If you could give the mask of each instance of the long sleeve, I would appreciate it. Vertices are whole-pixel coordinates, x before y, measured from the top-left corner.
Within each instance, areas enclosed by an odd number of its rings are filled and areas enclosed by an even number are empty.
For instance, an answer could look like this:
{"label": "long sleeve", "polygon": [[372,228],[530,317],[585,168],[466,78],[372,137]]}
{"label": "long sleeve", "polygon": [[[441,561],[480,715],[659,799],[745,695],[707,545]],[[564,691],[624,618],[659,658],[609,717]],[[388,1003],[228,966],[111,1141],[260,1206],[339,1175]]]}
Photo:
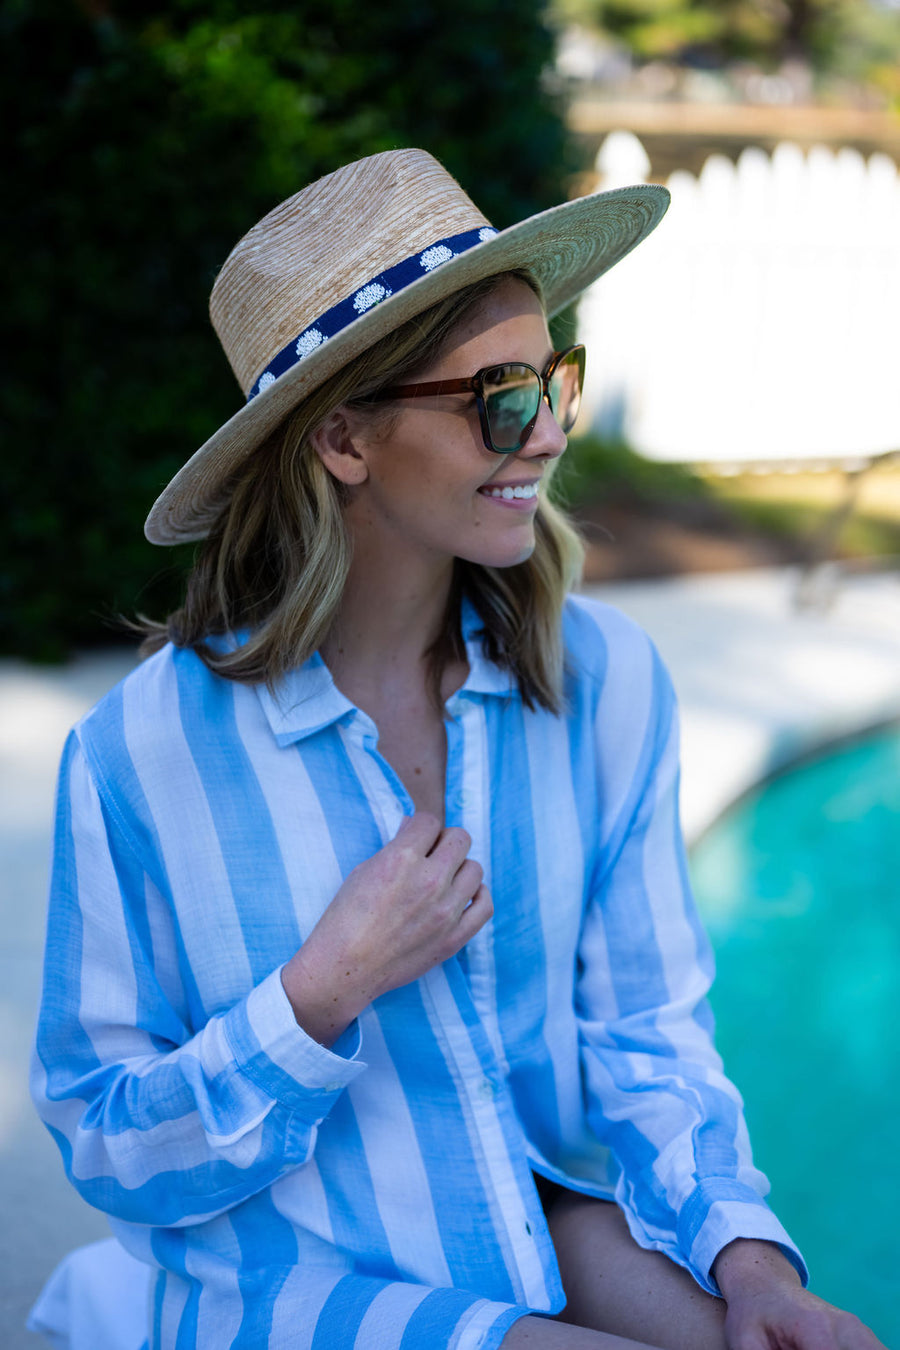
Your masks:
{"label": "long sleeve", "polygon": [[[778,1243],[804,1276],[804,1266],[787,1234],[763,1201],[769,1184],[753,1164],[739,1093],[725,1076],[712,1039],[712,1015],[705,998],[713,975],[712,955],[692,901],[677,809],[679,755],[676,705],[668,676],[653,649],[639,677],[630,674],[628,693],[632,708],[647,707],[642,736],[628,751],[610,742],[609,718],[598,724],[598,754],[619,753],[629,760],[629,776],[610,818],[580,945],[576,1000],[589,1123],[599,1139],[611,1149],[621,1169],[616,1195],[636,1239],[690,1268],[702,1286],[717,1293],[708,1273],[718,1252],[735,1237],[754,1237]],[[610,671],[610,682],[624,676]]]}
{"label": "long sleeve", "polygon": [[[312,1156],[318,1127],[348,1083],[363,1071],[356,1027],[344,1035],[337,1053],[322,1048],[297,1026],[276,969],[233,1005],[196,1028],[189,1026],[177,936],[165,901],[111,811],[104,807],[74,733],[64,753],[59,785],[42,1005],[31,1080],[36,1106],[61,1148],[69,1177],[88,1202],[117,1217],[141,1224],[176,1226],[201,1222],[255,1194]],[[209,961],[224,959],[210,930]]]}

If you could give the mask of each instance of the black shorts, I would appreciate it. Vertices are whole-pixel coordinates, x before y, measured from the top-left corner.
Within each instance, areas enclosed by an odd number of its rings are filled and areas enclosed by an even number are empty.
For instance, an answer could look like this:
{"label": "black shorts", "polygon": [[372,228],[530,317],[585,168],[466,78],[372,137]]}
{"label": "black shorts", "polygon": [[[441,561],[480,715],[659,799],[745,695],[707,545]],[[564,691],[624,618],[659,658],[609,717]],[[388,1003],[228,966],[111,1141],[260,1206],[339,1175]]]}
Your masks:
{"label": "black shorts", "polygon": [[545,1216],[549,1215],[551,1209],[559,1196],[566,1193],[566,1188],[540,1174],[532,1172],[534,1182]]}

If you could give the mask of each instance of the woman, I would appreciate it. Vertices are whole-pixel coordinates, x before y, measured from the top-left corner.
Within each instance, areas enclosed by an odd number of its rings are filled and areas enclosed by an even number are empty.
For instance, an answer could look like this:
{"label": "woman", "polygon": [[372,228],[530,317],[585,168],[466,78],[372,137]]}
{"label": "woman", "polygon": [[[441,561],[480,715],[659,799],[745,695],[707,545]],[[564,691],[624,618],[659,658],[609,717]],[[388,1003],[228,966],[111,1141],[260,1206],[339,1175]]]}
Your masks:
{"label": "woman", "polygon": [[155,1270],[149,1333],[152,1347],[566,1348],[875,1347],[871,1333],[805,1292],[801,1257],[762,1200],[766,1182],[752,1166],[737,1093],[722,1075],[708,1032],[709,954],[689,901],[678,829],[675,711],[667,677],[645,636],[608,608],[565,597],[578,572],[578,541],[546,493],[580,398],[583,352],[553,353],[545,320],[646,235],[665,211],[665,190],[648,186],[572,201],[498,235],[444,170],[422,151],[393,151],[338,170],[274,210],[237,245],[217,280],[210,309],[249,403],[188,462],[152,509],[146,532],[155,543],[206,538],[182,609],[148,638],[154,654],[78,726],[64,754],[35,1097],[82,1195],[109,1214],[120,1243]]}

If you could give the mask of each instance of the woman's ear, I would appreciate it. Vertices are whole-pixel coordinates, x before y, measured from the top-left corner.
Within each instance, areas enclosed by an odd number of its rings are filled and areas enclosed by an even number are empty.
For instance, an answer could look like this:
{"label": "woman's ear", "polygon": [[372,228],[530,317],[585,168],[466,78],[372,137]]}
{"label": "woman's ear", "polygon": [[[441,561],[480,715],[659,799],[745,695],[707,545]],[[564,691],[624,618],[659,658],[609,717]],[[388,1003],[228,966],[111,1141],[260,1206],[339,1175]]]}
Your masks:
{"label": "woman's ear", "polygon": [[356,486],[364,482],[368,476],[367,464],[357,448],[343,409],[339,407],[330,413],[326,419],[311,433],[310,442],[323,464],[336,479],[347,486]]}

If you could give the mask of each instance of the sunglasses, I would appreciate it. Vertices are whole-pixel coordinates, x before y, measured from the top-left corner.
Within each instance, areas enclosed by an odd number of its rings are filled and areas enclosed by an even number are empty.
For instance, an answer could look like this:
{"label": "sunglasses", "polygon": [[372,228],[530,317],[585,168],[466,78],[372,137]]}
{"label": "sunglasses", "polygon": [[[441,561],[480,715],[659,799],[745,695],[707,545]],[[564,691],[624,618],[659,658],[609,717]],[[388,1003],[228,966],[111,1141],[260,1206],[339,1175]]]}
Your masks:
{"label": "sunglasses", "polygon": [[523,449],[535,426],[543,398],[564,432],[568,432],[575,422],[580,405],[584,379],[585,347],[579,344],[553,355],[541,374],[525,362],[509,362],[481,369],[473,377],[395,386],[382,390],[372,396],[373,401],[412,398],[468,392],[475,394],[484,445],[488,450],[500,454],[511,454]]}

